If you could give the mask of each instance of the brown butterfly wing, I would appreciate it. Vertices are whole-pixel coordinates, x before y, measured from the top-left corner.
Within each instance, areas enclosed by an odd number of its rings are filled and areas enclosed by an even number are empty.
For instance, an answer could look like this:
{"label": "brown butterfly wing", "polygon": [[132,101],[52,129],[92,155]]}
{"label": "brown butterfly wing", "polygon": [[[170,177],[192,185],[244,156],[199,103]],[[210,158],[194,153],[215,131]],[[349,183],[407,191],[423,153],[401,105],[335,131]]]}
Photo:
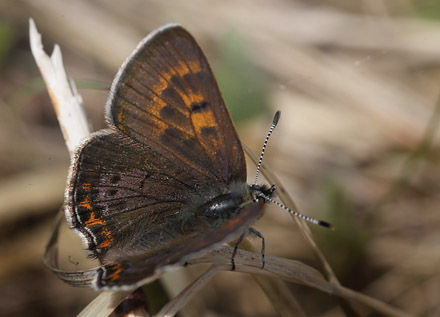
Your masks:
{"label": "brown butterfly wing", "polygon": [[232,181],[246,181],[246,170],[243,150],[211,69],[202,51],[191,35],[184,29],[176,24],[157,30],[142,42],[122,67],[114,82],[107,106],[107,120],[124,134],[132,138],[169,158],[199,179],[201,183],[228,184]]}
{"label": "brown butterfly wing", "polygon": [[[76,230],[81,236],[92,256],[97,257],[103,262],[108,262],[117,257],[130,256],[136,253],[145,253],[159,244],[168,245],[173,236],[162,234],[167,230],[172,230],[169,218],[175,218],[191,196],[197,195],[198,180],[168,159],[131,139],[124,137],[112,130],[103,130],[95,134],[83,144],[76,155],[70,177],[66,213],[70,227]],[[161,233],[164,237],[159,239]]]}
{"label": "brown butterfly wing", "polygon": [[109,263],[99,269],[96,276],[95,285],[96,289],[122,288],[131,289],[156,279],[162,273],[179,264],[192,258],[196,255],[200,255],[210,251],[215,247],[222,243],[230,241],[260,216],[261,212],[261,207],[258,203],[254,203],[242,208],[235,216],[216,228],[192,238],[184,238],[175,248],[162,250],[151,256],[143,256],[121,259],[115,262]]}

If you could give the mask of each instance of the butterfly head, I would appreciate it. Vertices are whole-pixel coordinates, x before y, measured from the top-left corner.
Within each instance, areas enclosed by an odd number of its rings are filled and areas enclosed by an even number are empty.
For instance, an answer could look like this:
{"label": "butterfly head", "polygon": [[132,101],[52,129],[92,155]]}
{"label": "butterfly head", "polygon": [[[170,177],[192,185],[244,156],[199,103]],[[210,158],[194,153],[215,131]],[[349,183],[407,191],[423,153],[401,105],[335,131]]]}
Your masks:
{"label": "butterfly head", "polygon": [[254,202],[258,202],[262,207],[266,202],[268,200],[269,200],[276,195],[276,190],[275,185],[269,186],[265,184],[261,185],[257,184],[254,184],[249,186],[249,192],[251,197]]}

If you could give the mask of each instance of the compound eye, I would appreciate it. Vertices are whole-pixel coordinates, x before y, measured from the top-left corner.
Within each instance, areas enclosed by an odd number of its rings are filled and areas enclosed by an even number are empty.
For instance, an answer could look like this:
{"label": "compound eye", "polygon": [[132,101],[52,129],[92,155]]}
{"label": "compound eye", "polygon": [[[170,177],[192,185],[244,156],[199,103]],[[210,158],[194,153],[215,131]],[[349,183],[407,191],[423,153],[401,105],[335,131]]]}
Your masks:
{"label": "compound eye", "polygon": [[264,198],[262,197],[257,197],[257,201],[260,206],[261,207],[263,207],[264,206],[266,202]]}

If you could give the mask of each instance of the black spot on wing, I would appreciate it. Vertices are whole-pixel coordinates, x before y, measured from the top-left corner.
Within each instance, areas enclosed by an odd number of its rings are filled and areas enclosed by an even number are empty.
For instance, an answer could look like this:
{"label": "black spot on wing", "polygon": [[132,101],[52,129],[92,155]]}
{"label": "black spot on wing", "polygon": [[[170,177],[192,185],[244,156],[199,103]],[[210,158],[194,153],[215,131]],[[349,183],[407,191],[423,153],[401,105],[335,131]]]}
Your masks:
{"label": "black spot on wing", "polygon": [[122,178],[118,175],[116,175],[112,177],[110,181],[111,181],[112,184],[114,184],[118,183],[121,179]]}
{"label": "black spot on wing", "polygon": [[189,73],[184,75],[183,78],[186,84],[194,93],[198,93],[203,91],[204,89],[202,88],[206,88],[211,89],[212,87],[208,84],[212,79],[212,75],[206,70],[201,70],[201,71],[194,73]]}
{"label": "black spot on wing", "polygon": [[164,139],[168,138],[179,139],[184,139],[185,137],[181,131],[175,128],[169,127],[165,129],[164,134],[162,134],[161,138]]}
{"label": "black spot on wing", "polygon": [[165,120],[173,120],[177,115],[177,110],[171,106],[169,105],[167,105],[160,109],[160,117]]}
{"label": "black spot on wing", "polygon": [[194,102],[190,105],[190,109],[191,113],[199,113],[207,110],[209,105],[205,100],[203,100],[199,102]]}
{"label": "black spot on wing", "polygon": [[172,127],[168,127],[160,137],[160,141],[166,146],[175,150],[181,153],[185,156],[194,156],[194,152],[199,151],[193,147],[196,145],[196,140],[193,138],[187,138],[181,131],[177,129]]}
{"label": "black spot on wing", "polygon": [[170,79],[170,81],[171,85],[175,87],[179,90],[183,92],[187,91],[186,90],[183,83],[182,82],[182,77],[175,75],[173,75]]}

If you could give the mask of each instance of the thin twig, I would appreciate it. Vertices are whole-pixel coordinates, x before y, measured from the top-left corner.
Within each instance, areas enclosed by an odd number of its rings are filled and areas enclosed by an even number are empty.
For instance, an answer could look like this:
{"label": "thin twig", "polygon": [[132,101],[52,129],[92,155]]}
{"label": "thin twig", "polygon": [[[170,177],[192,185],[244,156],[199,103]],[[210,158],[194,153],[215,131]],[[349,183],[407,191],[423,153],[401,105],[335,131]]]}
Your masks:
{"label": "thin twig", "polygon": [[[405,317],[410,315],[386,303],[363,294],[325,280],[321,273],[301,262],[267,255],[265,268],[261,268],[261,260],[253,253],[241,250],[239,250],[235,256],[236,271],[289,281],[317,289],[321,291],[329,294],[338,296],[343,299],[365,305],[385,316],[400,316]],[[188,261],[189,264],[204,263],[215,263],[220,266],[230,270],[230,256],[233,248],[224,246],[200,258]]]}
{"label": "thin twig", "polygon": [[110,315],[114,310],[132,291],[116,291],[110,290],[112,291],[105,291],[100,294],[82,310],[80,314],[77,315],[80,317],[87,317],[91,316],[102,317],[106,317]]}

